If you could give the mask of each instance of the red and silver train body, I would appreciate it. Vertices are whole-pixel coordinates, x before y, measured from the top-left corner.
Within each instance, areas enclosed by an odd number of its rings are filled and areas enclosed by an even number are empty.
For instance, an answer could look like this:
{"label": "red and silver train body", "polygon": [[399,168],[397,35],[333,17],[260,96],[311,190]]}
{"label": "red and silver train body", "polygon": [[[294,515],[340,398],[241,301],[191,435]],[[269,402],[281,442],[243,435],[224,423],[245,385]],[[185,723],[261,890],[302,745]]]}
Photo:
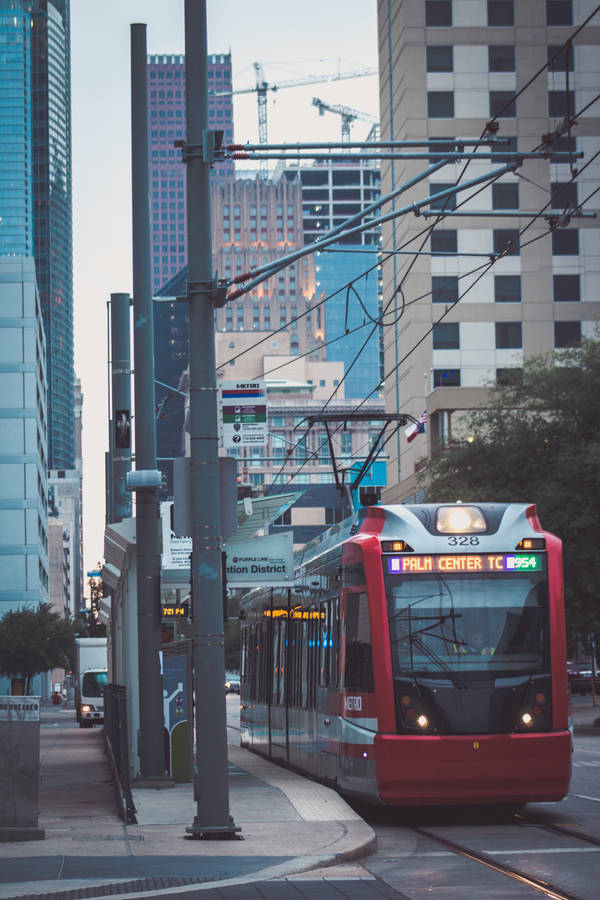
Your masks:
{"label": "red and silver train body", "polygon": [[390,805],[505,804],[561,800],[569,788],[572,740],[569,733],[561,541],[542,529],[533,504],[426,504],[361,508],[353,518],[329,530],[297,554],[295,582],[288,588],[256,588],[242,599],[241,745],[337,787],[350,796]]}

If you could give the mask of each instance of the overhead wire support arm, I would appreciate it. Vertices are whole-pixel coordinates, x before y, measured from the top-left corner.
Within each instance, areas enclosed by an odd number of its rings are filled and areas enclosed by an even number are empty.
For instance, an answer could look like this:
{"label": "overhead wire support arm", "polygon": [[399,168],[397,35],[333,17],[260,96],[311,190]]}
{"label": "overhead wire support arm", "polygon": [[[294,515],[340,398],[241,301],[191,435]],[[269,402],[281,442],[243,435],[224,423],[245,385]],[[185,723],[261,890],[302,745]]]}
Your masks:
{"label": "overhead wire support arm", "polygon": [[[229,294],[227,300],[236,299],[271,277],[278,269],[338,241],[342,235],[345,238],[380,225],[411,212],[420,215],[421,208],[454,195],[459,192],[495,179],[506,173],[514,171],[520,166],[520,162],[507,164],[461,184],[457,184],[429,196],[420,201],[398,208],[387,214],[370,219],[358,226],[347,228],[345,224],[330,232],[324,239],[305,246],[269,264],[238,277],[231,283],[238,283],[243,280],[245,286]],[[409,187],[429,176],[430,169],[404,185],[397,191],[376,202],[378,207]],[[442,162],[437,165],[441,168],[446,162]]]}

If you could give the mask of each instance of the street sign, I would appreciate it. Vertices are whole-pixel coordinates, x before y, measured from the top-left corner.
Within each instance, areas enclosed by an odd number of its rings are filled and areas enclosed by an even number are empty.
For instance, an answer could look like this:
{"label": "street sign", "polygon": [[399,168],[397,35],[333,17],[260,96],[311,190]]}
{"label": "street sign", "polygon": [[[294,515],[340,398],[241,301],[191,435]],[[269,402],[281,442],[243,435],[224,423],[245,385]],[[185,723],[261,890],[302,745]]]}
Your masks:
{"label": "street sign", "polygon": [[223,444],[224,448],[233,448],[251,445],[256,446],[265,445],[267,441],[267,406],[266,385],[265,381],[245,382],[224,381],[220,384],[222,406]]}
{"label": "street sign", "polygon": [[264,584],[281,585],[288,585],[293,582],[293,533],[289,531],[280,534],[255,537],[248,541],[234,541],[227,543],[224,547],[226,558],[227,584],[233,587],[250,587]]}

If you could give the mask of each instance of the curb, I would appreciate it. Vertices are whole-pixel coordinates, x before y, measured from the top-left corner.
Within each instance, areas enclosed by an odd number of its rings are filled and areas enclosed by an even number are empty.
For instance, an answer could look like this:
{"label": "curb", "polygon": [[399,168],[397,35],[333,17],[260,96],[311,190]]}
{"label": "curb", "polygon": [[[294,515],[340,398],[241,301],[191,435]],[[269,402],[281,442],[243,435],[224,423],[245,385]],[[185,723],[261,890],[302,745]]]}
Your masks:
{"label": "curb", "polygon": [[[351,822],[346,828],[346,833],[339,841],[345,843],[352,839],[351,831],[363,832],[362,836],[357,835],[353,846],[331,854],[302,856],[243,875],[232,878],[207,881],[191,881],[187,884],[170,887],[143,889],[139,884],[146,879],[108,879],[101,883],[96,879],[86,882],[79,880],[78,886],[69,888],[67,881],[63,882],[61,890],[54,890],[49,887],[49,882],[37,882],[0,884],[0,896],[14,900],[42,897],[46,900],[63,900],[67,897],[79,898],[90,897],[100,898],[117,894],[129,900],[145,900],[145,898],[184,897],[189,893],[283,878],[312,870],[335,866],[346,861],[356,860],[372,853],[376,847],[376,837],[371,827],[361,820]],[[131,892],[126,890],[128,882],[133,887]],[[10,895],[5,894],[6,889],[12,891]],[[21,892],[17,892],[20,884]],[[58,882],[54,881],[52,887]]]}

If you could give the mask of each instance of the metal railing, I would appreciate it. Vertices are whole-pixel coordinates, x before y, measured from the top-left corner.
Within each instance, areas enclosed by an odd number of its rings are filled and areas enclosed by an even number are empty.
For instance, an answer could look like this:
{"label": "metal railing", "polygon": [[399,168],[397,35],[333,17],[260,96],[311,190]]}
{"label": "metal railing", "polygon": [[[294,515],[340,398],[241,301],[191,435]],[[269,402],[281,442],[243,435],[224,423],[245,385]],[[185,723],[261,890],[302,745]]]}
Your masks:
{"label": "metal railing", "polygon": [[110,754],[114,776],[119,780],[121,805],[126,824],[137,824],[135,805],[132,798],[129,760],[126,691],[124,685],[110,684],[104,688],[104,736],[106,751]]}

